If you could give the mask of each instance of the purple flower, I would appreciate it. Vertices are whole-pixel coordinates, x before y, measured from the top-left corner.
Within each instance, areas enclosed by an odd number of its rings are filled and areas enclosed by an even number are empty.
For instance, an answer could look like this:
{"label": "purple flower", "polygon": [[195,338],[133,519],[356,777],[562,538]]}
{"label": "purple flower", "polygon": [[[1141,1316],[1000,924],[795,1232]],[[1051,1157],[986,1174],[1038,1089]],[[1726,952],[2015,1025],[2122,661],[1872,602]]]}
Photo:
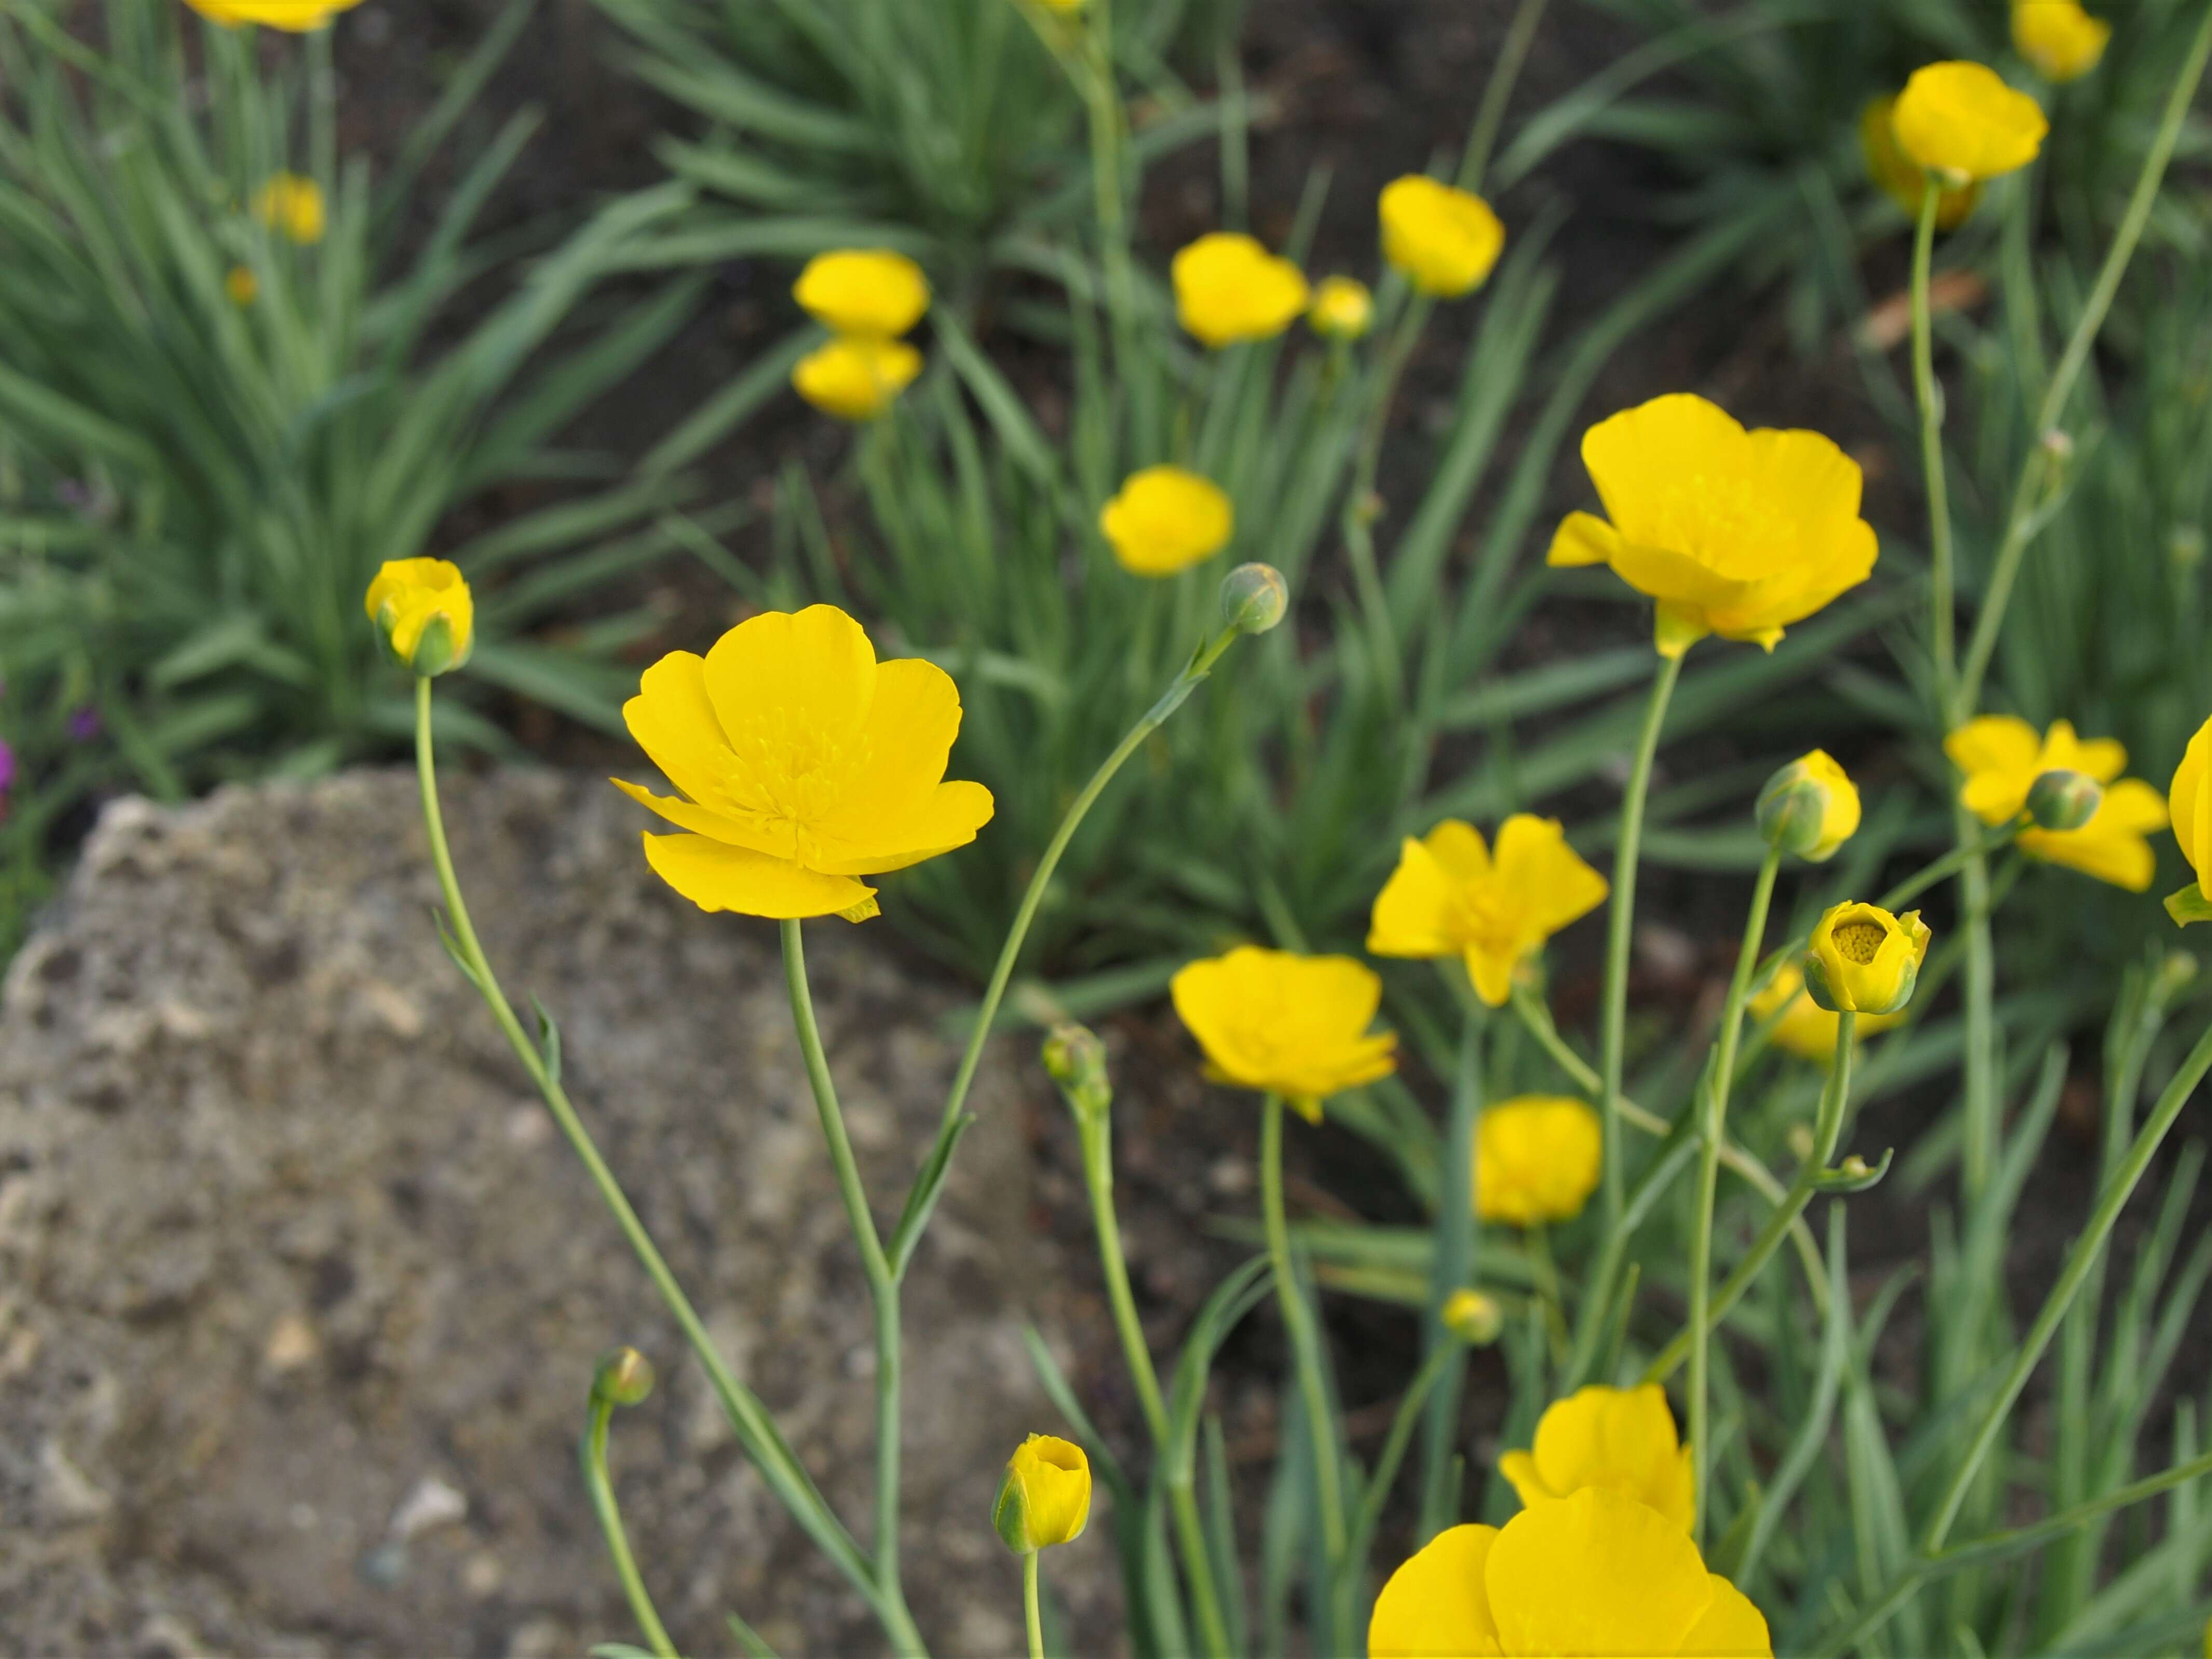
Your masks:
{"label": "purple flower", "polygon": [[68,717],[67,728],[70,737],[78,742],[89,741],[99,735],[102,728],[98,709],[91,705],[86,705],[72,712]]}
{"label": "purple flower", "polygon": [[3,797],[14,782],[15,772],[15,758],[12,748],[3,740],[0,740],[0,797]]}

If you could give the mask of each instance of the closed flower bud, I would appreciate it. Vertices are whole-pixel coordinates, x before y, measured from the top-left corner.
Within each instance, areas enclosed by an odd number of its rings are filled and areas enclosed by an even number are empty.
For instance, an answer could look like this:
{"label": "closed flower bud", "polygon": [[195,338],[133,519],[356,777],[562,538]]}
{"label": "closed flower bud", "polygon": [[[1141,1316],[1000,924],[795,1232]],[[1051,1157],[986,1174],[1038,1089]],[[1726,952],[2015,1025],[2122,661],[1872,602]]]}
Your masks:
{"label": "closed flower bud", "polygon": [[609,1352],[599,1362],[592,1385],[593,1400],[621,1407],[635,1406],[647,1398],[654,1387],[657,1375],[650,1361],[634,1347],[622,1346]]}
{"label": "closed flower bud", "polygon": [[1383,256],[1419,292],[1449,299],[1471,292],[1487,278],[1503,250],[1505,232],[1495,212],[1482,198],[1425,176],[1409,175],[1393,181],[1380,193],[1378,210]]}
{"label": "closed flower bud", "polygon": [[906,334],[927,310],[931,298],[929,285],[920,267],[907,256],[886,250],[847,249],[816,255],[805,267],[793,290],[794,299],[817,321],[837,335],[887,340]]}
{"label": "closed flower bud", "polygon": [[1871,904],[1848,902],[1831,908],[1814,927],[1802,968],[1807,992],[1817,1006],[1830,1012],[1888,1015],[1900,1011],[1911,1000],[1932,935],[1916,910],[1899,917]]}
{"label": "closed flower bud", "polygon": [[1106,1068],[1103,1044],[1093,1032],[1079,1024],[1065,1023],[1054,1026],[1042,1048],[1042,1059],[1047,1070],[1073,1109],[1082,1115],[1104,1112],[1111,1104],[1112,1089]]}
{"label": "closed flower bud", "polygon": [[1862,811],[1857,790],[1840,767],[1824,751],[1816,750],[1777,771],[1763,788],[1757,803],[1756,817],[1760,835],[1770,845],[1816,863],[1828,860],[1858,828]]}
{"label": "closed flower bud", "polygon": [[1440,1320],[1446,1329],[1462,1340],[1474,1346],[1486,1346],[1497,1340],[1503,1328],[1503,1310],[1493,1298],[1474,1289],[1462,1288],[1452,1292],[1441,1309]]}
{"label": "closed flower bud", "polygon": [[1072,1540],[1082,1534],[1088,1518],[1092,1476],[1083,1449],[1062,1438],[1031,1434],[1011,1458],[994,1510],[994,1526],[1009,1549],[1022,1554]]}
{"label": "closed flower bud", "polygon": [[2069,82],[2091,72],[2101,58],[2112,33],[2110,23],[2087,14],[2077,0],[2014,0],[2011,33],[2015,49],[2045,77],[2054,82]]}
{"label": "closed flower bud", "polygon": [[2095,816],[2104,799],[2103,787],[2096,779],[2082,772],[2069,769],[2056,769],[2041,772],[2031,783],[2027,796],[2027,811],[2037,828],[2062,832],[2083,829]]}
{"label": "closed flower bud", "polygon": [[1269,631],[1281,621],[1287,610],[1287,587],[1282,574],[1269,564],[1254,562],[1237,566],[1224,580],[1220,591],[1219,606],[1222,623],[1250,635]]}
{"label": "closed flower bud", "polygon": [[1338,275],[1327,277],[1317,286],[1309,314],[1309,323],[1314,332],[1325,338],[1349,341],[1364,337],[1371,326],[1374,309],[1372,296],[1366,285],[1352,277]]}
{"label": "closed flower bud", "polygon": [[390,659],[426,678],[463,666],[473,646],[473,607],[470,588],[456,565],[429,556],[386,562],[367,591],[364,606]]}

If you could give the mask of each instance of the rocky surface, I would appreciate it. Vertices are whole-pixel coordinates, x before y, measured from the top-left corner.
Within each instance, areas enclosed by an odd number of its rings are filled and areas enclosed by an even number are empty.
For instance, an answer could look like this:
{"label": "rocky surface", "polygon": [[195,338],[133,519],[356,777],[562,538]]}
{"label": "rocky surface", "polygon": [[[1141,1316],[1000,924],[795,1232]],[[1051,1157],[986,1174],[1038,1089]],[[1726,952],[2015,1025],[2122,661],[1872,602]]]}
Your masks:
{"label": "rocky surface", "polygon": [[[234,788],[173,811],[128,799],[107,810],[56,914],[12,965],[0,1025],[0,1648],[15,1654],[578,1654],[599,1639],[635,1639],[581,1489],[574,1455],[595,1356],[629,1340],[660,1364],[662,1388],[615,1425],[617,1486],[649,1584],[685,1652],[731,1650],[722,1612],[739,1611],[787,1656],[880,1650],[866,1612],[791,1526],[742,1457],[703,1380],[488,1016],[439,947],[430,915],[435,895],[409,775],[366,771],[309,785]],[[866,1297],[801,1072],[769,924],[699,913],[655,883],[636,853],[641,814],[596,779],[508,773],[450,782],[447,809],[465,892],[510,995],[539,994],[562,1023],[571,1092],[735,1368],[762,1395],[855,1534],[866,1536],[871,1357]],[[1022,1431],[1059,1426],[1032,1380],[1018,1335],[1029,1310],[1050,1304],[1054,1254],[1025,1228],[1030,1200],[1011,1053],[988,1065],[952,1185],[908,1283],[907,1576],[918,1619],[940,1654],[1002,1655],[1020,1648],[1018,1571],[987,1524],[999,1466]],[[955,1053],[939,1031],[945,994],[920,985],[873,930],[830,921],[807,928],[818,1008],[878,1212],[891,1210],[934,1121]],[[1117,1626],[1109,1527],[1055,1556],[1054,1579],[1090,1629]]]}

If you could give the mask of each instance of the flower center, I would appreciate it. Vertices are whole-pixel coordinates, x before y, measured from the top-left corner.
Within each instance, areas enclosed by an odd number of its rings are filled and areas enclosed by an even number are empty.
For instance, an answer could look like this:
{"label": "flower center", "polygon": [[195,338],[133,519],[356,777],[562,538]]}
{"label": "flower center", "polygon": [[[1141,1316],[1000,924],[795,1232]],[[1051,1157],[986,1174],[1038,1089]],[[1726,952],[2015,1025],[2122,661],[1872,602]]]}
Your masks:
{"label": "flower center", "polygon": [[1833,931],[1832,938],[1836,949],[1846,960],[1857,964],[1866,964],[1873,960],[1886,936],[1886,931],[1875,923],[1859,921],[1841,925]]}

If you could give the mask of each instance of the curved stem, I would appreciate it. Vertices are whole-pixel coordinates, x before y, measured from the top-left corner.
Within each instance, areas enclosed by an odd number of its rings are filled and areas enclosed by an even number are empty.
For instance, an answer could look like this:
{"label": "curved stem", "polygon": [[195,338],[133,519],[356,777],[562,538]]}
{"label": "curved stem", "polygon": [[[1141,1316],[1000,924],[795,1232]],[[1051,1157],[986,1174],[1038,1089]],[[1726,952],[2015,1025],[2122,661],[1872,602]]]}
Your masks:
{"label": "curved stem", "polygon": [[1284,1205],[1282,1164],[1284,1102],[1271,1093],[1264,1100],[1261,1180],[1266,1236],[1281,1314],[1289,1340],[1310,1429],[1323,1547],[1332,1576],[1342,1567],[1346,1542],[1343,1487],[1334,1420],[1321,1364],[1319,1338],[1293,1271]]}
{"label": "curved stem", "polygon": [[678,1650],[669,1637],[646,1588],[628,1542],[607,1468],[607,1439],[615,1402],[595,1395],[580,1449],[584,1481],[634,1618],[658,1659],[677,1659]]}
{"label": "curved stem", "polygon": [[1910,284],[1913,372],[1929,526],[1931,647],[1939,697],[1948,714],[1955,692],[1955,616],[1954,553],[1942,436],[1943,410],[1933,364],[1931,286],[1932,252],[1941,191],[1933,174],[1923,175],[1922,205],[1917,221]]}
{"label": "curved stem", "polygon": [[1601,1097],[1604,1215],[1608,1230],[1620,1224],[1625,1188],[1620,1160],[1620,1129],[1628,975],[1640,840],[1650,778],[1669,700],[1680,676],[1685,653],[1661,656],[1622,806],[1609,908],[1601,1024]]}
{"label": "curved stem", "polygon": [[1522,0],[1496,59],[1464,151],[1456,180],[1459,188],[1479,193],[1517,79],[1532,45],[1549,0]]}
{"label": "curved stem", "polygon": [[1032,1550],[1024,1553],[1023,1563],[1024,1618],[1029,1659],[1045,1659],[1041,1614],[1039,1551]]}

